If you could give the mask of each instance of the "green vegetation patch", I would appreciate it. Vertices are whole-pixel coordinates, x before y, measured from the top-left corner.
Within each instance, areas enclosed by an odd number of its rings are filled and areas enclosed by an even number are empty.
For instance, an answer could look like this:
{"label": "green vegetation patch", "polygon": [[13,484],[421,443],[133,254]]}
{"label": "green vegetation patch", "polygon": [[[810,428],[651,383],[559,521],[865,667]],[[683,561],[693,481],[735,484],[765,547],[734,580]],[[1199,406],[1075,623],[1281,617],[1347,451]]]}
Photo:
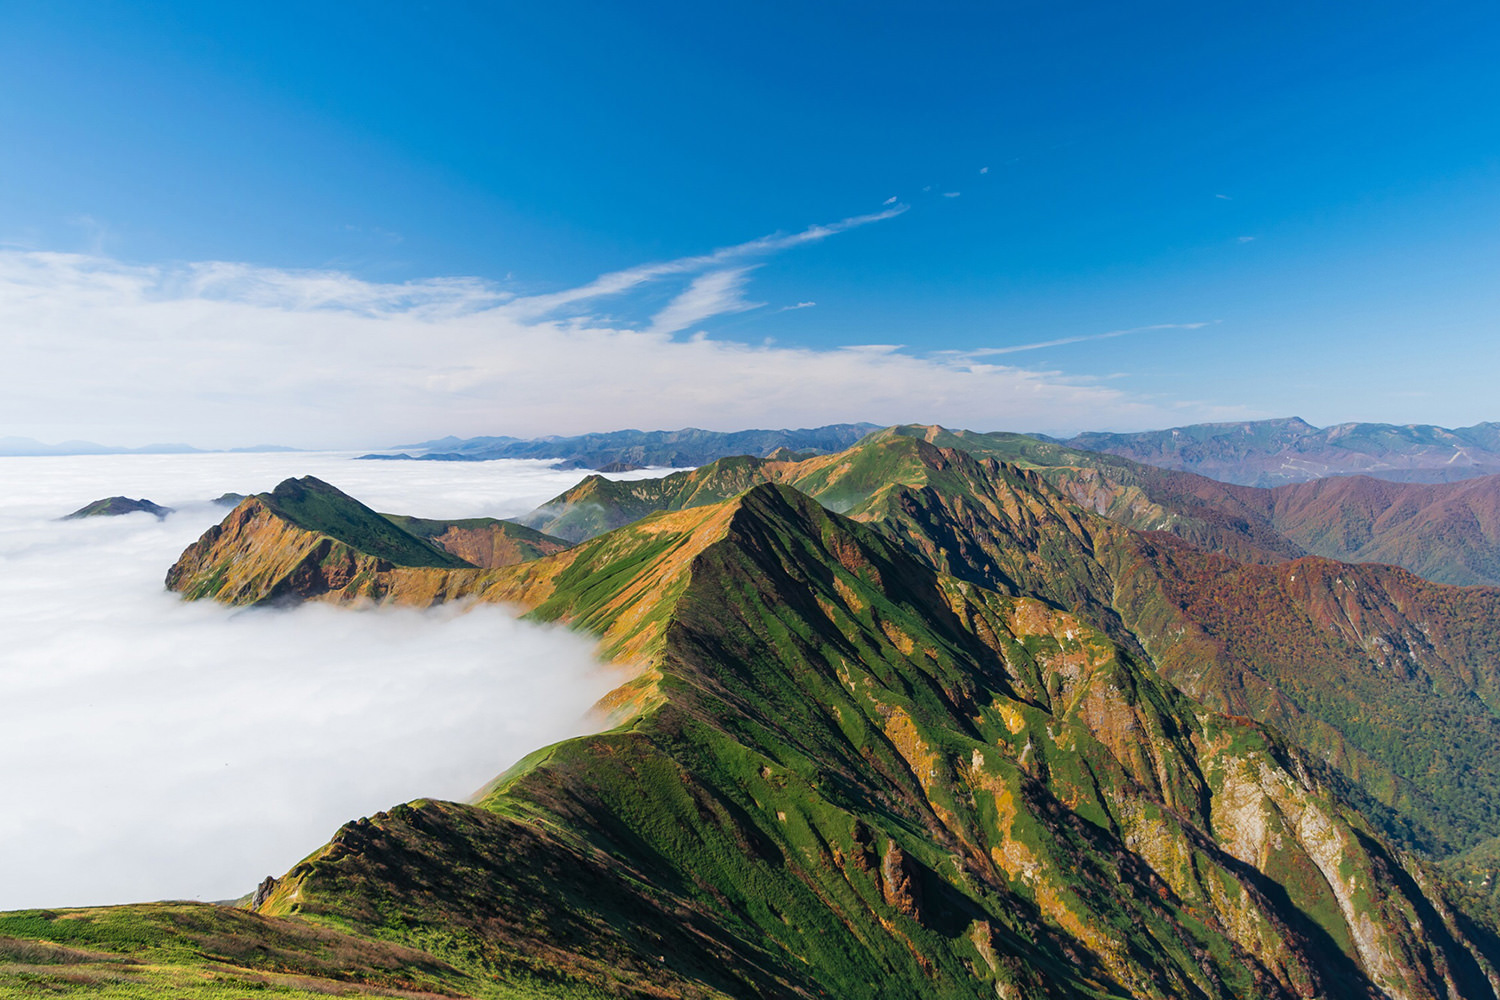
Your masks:
{"label": "green vegetation patch", "polygon": [[346,544],[357,551],[388,561],[401,567],[472,568],[471,564],[414,535],[331,485],[309,475],[300,479],[286,479],[271,492],[258,495],[273,511],[305,530],[321,533]]}

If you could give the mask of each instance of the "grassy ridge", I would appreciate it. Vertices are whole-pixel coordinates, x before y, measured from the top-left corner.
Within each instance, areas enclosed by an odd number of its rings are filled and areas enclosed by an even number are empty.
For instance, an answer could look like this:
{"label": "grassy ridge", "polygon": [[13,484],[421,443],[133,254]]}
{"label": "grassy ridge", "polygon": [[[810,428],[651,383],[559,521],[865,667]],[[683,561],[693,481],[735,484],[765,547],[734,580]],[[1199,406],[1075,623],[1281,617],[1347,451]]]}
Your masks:
{"label": "grassy ridge", "polygon": [[453,568],[467,567],[471,564],[416,536],[330,485],[311,476],[283,481],[272,492],[259,494],[258,498],[276,513],[307,531],[326,535],[349,546],[355,550],[399,566]]}

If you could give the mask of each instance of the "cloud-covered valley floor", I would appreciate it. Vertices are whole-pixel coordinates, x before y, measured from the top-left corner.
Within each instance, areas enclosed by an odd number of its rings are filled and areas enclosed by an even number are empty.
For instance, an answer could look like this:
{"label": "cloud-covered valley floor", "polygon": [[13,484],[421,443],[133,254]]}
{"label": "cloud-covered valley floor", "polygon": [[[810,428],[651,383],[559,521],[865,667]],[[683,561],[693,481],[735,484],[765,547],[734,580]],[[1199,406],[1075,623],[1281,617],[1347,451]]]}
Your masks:
{"label": "cloud-covered valley floor", "polygon": [[[180,600],[162,587],[163,575],[180,551],[226,511],[206,501],[220,493],[264,491],[288,475],[316,474],[381,510],[435,517],[514,516],[557,494],[583,476],[530,461],[463,464],[354,462],[347,455],[108,456],[0,459],[0,802],[0,908],[102,904],[168,898],[224,899],[242,895],[267,874],[280,874],[347,821],[419,796],[464,799],[529,750],[589,728],[589,707],[620,679],[595,662],[590,641],[564,631],[516,621],[500,608],[355,611],[309,606],[289,611],[240,610]],[[164,522],[144,514],[66,522],[54,519],[96,498],[122,493],[178,508]]]}

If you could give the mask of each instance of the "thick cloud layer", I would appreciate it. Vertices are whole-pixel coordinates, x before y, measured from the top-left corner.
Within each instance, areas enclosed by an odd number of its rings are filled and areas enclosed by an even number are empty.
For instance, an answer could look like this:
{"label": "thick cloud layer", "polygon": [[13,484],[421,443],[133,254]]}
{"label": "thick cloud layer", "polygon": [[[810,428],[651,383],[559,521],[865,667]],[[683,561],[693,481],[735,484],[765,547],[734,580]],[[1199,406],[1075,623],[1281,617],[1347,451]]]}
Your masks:
{"label": "thick cloud layer", "polygon": [[[530,749],[587,729],[589,706],[621,678],[592,659],[592,643],[566,631],[515,621],[503,608],[355,611],[316,606],[275,613],[180,601],[161,586],[164,572],[182,548],[225,512],[203,501],[220,493],[267,490],[286,475],[315,474],[382,509],[439,517],[517,514],[582,478],[535,462],[457,464],[353,462],[336,455],[203,455],[0,459],[0,803],[0,908],[97,904],[164,898],[232,899],[267,874],[281,874],[346,821],[421,795],[463,799]],[[145,514],[60,522],[53,519],[99,496],[142,496],[180,509],[163,522]]]}
{"label": "thick cloud layer", "polygon": [[[936,422],[978,429],[1065,430],[1133,428],[1247,416],[1245,411],[1138,398],[1107,381],[999,363],[989,352],[919,354],[891,345],[815,349],[700,337],[692,328],[710,316],[752,308],[741,288],[758,253],[787,245],[803,235],[627,270],[562,293],[517,298],[470,278],[381,285],[334,272],[294,272],[227,264],[138,267],[105,258],[0,250],[0,327],[8,331],[7,364],[0,371],[0,427],[49,442],[74,437],[128,445],[175,439],[212,447],[272,442],[305,446],[373,447],[403,438],[580,433],[614,429],[792,427],[865,420],[877,423]],[[688,286],[648,322],[621,320],[619,295],[653,282],[688,281]]]}

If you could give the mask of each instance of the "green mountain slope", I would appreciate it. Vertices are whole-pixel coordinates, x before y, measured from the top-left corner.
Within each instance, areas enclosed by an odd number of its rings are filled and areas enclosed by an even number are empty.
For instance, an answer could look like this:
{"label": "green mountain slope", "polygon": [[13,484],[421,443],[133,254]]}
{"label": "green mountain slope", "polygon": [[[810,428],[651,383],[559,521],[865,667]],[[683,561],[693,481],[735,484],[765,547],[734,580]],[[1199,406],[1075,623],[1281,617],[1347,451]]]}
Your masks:
{"label": "green mountain slope", "polygon": [[[1220,483],[1191,474],[1168,471],[1019,434],[984,434],[918,425],[905,425],[874,432],[835,460],[826,455],[795,462],[736,457],[656,480],[617,482],[593,476],[518,521],[576,542],[627,523],[655,510],[677,509],[720,500],[757,482],[786,482],[810,493],[835,510],[850,510],[886,483],[880,473],[905,470],[905,481],[926,480],[899,449],[900,440],[912,440],[999,461],[1039,474],[1077,505],[1141,530],[1167,530],[1197,545],[1231,554],[1244,561],[1275,562],[1308,554],[1277,529],[1258,491]],[[870,445],[893,447],[885,464],[871,459]],[[858,467],[853,475],[845,466]]]}
{"label": "green mountain slope", "polygon": [[[990,997],[1490,997],[1494,957],[1464,931],[1428,871],[1391,850],[1341,798],[1337,780],[1256,724],[1213,714],[1160,681],[1146,663],[1076,616],[1029,597],[1008,597],[924,565],[903,543],[828,511],[791,488],[764,485],[728,502],[650,517],[553,557],[497,571],[454,570],[481,598],[520,601],[537,617],[593,630],[613,657],[643,669],[621,701],[629,718],[617,729],[542,750],[501,778],[476,806],[420,801],[348,826],[275,885],[260,910],[419,951],[473,979],[558,995]],[[913,495],[898,488],[888,498],[898,507]]]}
{"label": "green mountain slope", "polygon": [[[1435,586],[1396,569],[1303,558],[1267,566],[1201,550],[1166,532],[1141,532],[1079,508],[1035,469],[891,432],[845,453],[800,461],[741,460],[627,488],[625,501],[666,508],[550,556],[502,567],[400,565],[308,528],[253,497],[186,551],[169,578],[184,594],[230,600],[504,601],[599,636],[601,653],[634,674],[607,702],[618,727],[534,753],[469,805],[421,800],[354,823],[257,897],[262,916],[404,950],[400,968],[420,988],[474,996],[1306,997],[1498,997],[1500,946],[1480,845],[1452,865],[1469,886],[1390,846],[1390,836],[1438,853],[1487,841],[1500,814],[1500,590]],[[0,935],[66,944],[52,926],[26,915],[0,918]],[[207,960],[177,950],[160,973],[176,984]],[[92,937],[78,945],[117,954],[125,946]],[[70,915],[84,923],[113,920],[109,910]],[[576,496],[552,511],[565,519],[582,506]]]}
{"label": "green mountain slope", "polygon": [[[1452,591],[1383,567],[1334,564],[1271,553],[1274,510],[1271,491],[1215,483],[1189,474],[1154,470],[1019,435],[983,435],[906,426],[875,433],[851,451],[794,463],[737,460],[626,487],[632,506],[619,506],[604,492],[566,494],[541,510],[565,524],[582,508],[594,525],[626,520],[652,506],[686,507],[732,493],[755,479],[788,483],[884,532],[933,567],[1007,594],[1035,596],[1082,615],[1128,648],[1149,653],[1177,686],[1223,710],[1276,725],[1342,771],[1378,803],[1381,829],[1407,843],[1441,855],[1474,844],[1500,817],[1500,702],[1496,698],[1496,635],[1500,633],[1500,590]],[[1302,580],[1323,579],[1380,610],[1335,607],[1313,589],[1293,585],[1300,569]],[[1096,503],[1120,519],[1091,516],[1074,503],[1107,482],[1109,502]],[[1173,532],[1127,530],[1119,521],[1171,528]],[[1116,507],[1139,498],[1135,515],[1122,517]],[[1172,542],[1185,534],[1215,552]]]}
{"label": "green mountain slope", "polygon": [[466,563],[410,532],[321,480],[308,476],[300,479],[286,479],[271,492],[256,496],[269,510],[307,531],[323,534],[365,554],[402,566],[460,567]]}
{"label": "green mountain slope", "polygon": [[65,516],[62,520],[68,520],[102,516],[118,516],[131,513],[142,512],[154,514],[159,520],[174,512],[172,508],[164,507],[144,498],[134,499],[122,496],[114,496],[94,501]]}
{"label": "green mountain slope", "polygon": [[473,567],[469,562],[410,532],[328,484],[310,477],[284,480],[274,491],[248,497],[190,547],[167,572],[166,587],[192,599],[211,597],[236,603],[269,603],[303,599],[315,593],[347,590],[399,566],[432,572]]}

